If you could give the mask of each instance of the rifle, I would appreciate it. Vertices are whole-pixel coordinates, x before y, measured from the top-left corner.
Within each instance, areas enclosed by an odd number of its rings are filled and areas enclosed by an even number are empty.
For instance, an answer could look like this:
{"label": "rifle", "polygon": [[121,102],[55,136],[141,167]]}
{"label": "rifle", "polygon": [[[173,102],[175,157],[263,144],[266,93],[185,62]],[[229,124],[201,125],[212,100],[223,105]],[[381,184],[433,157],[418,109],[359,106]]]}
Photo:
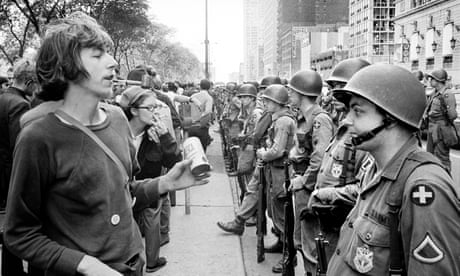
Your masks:
{"label": "rifle", "polygon": [[292,193],[289,189],[291,184],[290,180],[289,167],[289,161],[285,161],[284,164],[285,184],[286,196],[286,201],[284,205],[285,224],[284,229],[283,254],[282,276],[295,276],[295,267],[294,262],[296,254],[296,250],[294,244],[294,224],[295,220],[294,215],[294,210],[293,206]]}
{"label": "rifle", "polygon": [[318,263],[317,266],[316,276],[326,276],[327,268],[328,261],[327,260],[325,248],[329,243],[324,237],[320,229],[320,232],[316,238],[315,239]]}
{"label": "rifle", "polygon": [[225,132],[222,121],[219,121],[219,132],[221,137],[222,143],[222,149],[224,158],[228,158],[227,143],[225,135]]}
{"label": "rifle", "polygon": [[261,160],[258,161],[259,179],[258,192],[257,215],[257,262],[259,263],[265,260],[264,249],[264,236],[266,235],[267,231],[266,219],[265,212],[267,207],[266,198],[266,183],[264,165]]}

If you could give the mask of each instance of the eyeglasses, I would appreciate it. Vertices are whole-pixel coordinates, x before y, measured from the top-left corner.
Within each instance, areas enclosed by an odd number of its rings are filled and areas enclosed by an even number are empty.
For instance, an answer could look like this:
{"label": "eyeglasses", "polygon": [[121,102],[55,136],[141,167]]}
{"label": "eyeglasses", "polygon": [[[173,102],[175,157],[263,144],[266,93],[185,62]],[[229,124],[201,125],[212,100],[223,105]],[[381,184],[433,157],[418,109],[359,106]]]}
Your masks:
{"label": "eyeglasses", "polygon": [[155,105],[150,105],[152,106],[139,106],[135,108],[140,109],[145,109],[151,112],[155,111],[155,109],[159,106]]}

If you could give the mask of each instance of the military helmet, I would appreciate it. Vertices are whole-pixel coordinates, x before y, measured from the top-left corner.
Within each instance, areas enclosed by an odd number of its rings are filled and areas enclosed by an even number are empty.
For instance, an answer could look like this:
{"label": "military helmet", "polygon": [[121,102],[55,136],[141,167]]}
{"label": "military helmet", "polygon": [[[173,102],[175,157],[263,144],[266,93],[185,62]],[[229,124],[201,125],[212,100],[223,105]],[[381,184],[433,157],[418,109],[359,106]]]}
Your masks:
{"label": "military helmet", "polygon": [[230,91],[232,91],[236,89],[237,84],[234,82],[228,82],[226,85],[226,89]]}
{"label": "military helmet", "polygon": [[344,103],[348,106],[352,94],[365,98],[398,120],[406,124],[419,129],[426,105],[426,98],[423,85],[412,73],[398,66],[386,64],[375,64],[366,67],[356,73],[348,82],[344,88],[334,89],[333,94],[336,99]]}
{"label": "military helmet", "polygon": [[247,81],[243,83],[247,84],[251,84],[255,87],[258,92],[259,90],[259,83],[256,81]]}
{"label": "military helmet", "polygon": [[243,84],[239,87],[237,96],[239,97],[246,96],[250,96],[256,98],[257,96],[257,91],[256,87],[252,84],[246,83],[247,84]]}
{"label": "military helmet", "polygon": [[322,86],[323,88],[321,76],[315,71],[311,70],[303,70],[305,71],[300,71],[294,74],[289,82],[288,87],[298,93],[302,95],[309,96],[320,96],[322,91]]}
{"label": "military helmet", "polygon": [[329,84],[331,84],[331,82],[338,82],[347,83],[352,76],[357,72],[370,64],[369,62],[361,58],[351,58],[342,61],[336,65],[328,79],[325,81]]}
{"label": "military helmet", "polygon": [[280,77],[276,76],[267,76],[262,79],[260,84],[259,87],[260,89],[264,89],[273,84],[282,84]]}
{"label": "military helmet", "polygon": [[279,84],[273,84],[269,86],[268,86],[265,91],[263,95],[260,97],[263,98],[268,99],[281,105],[285,105],[288,103],[289,99],[288,92],[286,88],[283,85]]}
{"label": "military helmet", "polygon": [[446,82],[448,78],[448,76],[447,72],[443,69],[437,69],[433,71],[426,76],[431,77],[437,81],[442,82]]}

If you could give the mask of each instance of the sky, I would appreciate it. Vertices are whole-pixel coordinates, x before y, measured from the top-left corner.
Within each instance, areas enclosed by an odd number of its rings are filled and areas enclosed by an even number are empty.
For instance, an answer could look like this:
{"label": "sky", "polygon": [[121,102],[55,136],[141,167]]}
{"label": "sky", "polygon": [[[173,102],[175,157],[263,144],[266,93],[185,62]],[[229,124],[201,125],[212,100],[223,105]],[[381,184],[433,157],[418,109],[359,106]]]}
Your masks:
{"label": "sky", "polygon": [[[243,62],[243,0],[208,0],[208,34],[210,53],[210,61],[215,68],[216,72],[215,81],[228,81],[229,74],[233,72],[238,72],[240,63]],[[179,42],[197,56],[202,63],[205,59],[205,0],[148,0],[150,7],[149,14],[155,21],[163,24],[173,29],[174,32],[171,38],[172,42]]]}

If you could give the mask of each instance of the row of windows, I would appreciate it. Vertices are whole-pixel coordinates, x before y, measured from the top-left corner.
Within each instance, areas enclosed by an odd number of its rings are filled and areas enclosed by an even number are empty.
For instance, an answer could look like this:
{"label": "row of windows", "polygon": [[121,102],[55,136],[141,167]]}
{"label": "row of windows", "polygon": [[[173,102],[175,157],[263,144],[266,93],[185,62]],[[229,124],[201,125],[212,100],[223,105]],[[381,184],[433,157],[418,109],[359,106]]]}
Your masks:
{"label": "row of windows", "polygon": [[[452,68],[453,60],[453,56],[451,55],[449,56],[447,56],[443,57],[442,64],[442,68]],[[428,58],[426,59],[425,68],[427,70],[431,70],[435,68],[435,59],[433,58]],[[419,66],[419,61],[417,60],[413,60],[411,63],[411,69],[415,71],[420,69]]]}
{"label": "row of windows", "polygon": [[412,0],[411,3],[411,8],[413,8],[421,6],[429,3],[435,0]]}

